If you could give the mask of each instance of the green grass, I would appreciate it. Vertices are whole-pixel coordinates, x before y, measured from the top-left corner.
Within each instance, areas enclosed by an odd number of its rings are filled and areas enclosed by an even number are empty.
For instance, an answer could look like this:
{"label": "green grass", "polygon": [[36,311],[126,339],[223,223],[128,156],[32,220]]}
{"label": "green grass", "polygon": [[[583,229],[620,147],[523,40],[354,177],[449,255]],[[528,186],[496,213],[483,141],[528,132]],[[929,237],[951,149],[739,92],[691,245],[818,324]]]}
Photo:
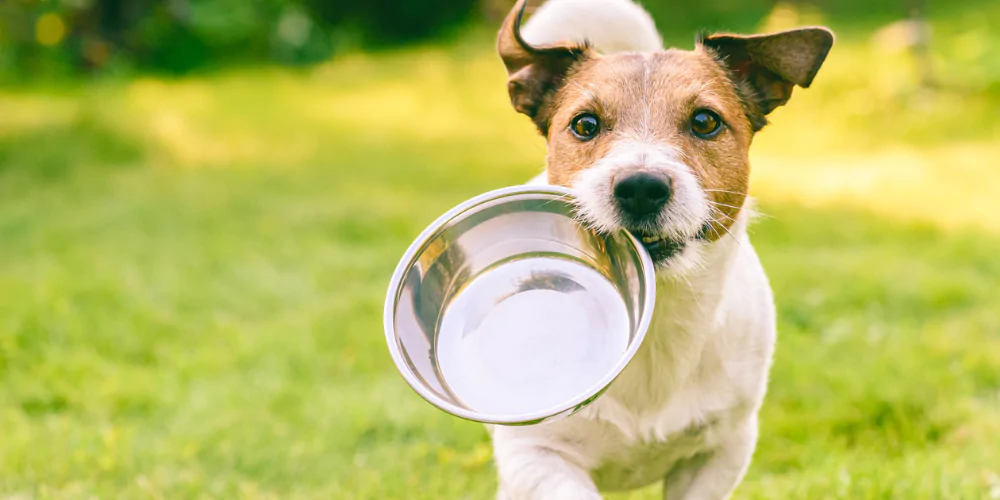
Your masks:
{"label": "green grass", "polygon": [[[380,311],[389,275],[410,240],[440,212],[481,191],[524,181],[540,167],[545,146],[505,101],[502,70],[482,38],[445,47],[347,58],[307,72],[245,71],[170,81],[146,78],[0,91],[0,498],[491,498],[495,484],[487,435],[482,427],[444,415],[415,396],[397,375],[384,347]],[[1000,103],[998,66],[969,69],[962,60],[946,57],[970,11],[957,8],[937,19],[943,74],[964,82],[922,95],[906,75],[903,55],[879,55],[864,37],[843,38],[814,89],[797,93],[756,141],[754,189],[767,216],[754,225],[753,237],[776,290],[780,317],[780,341],[756,459],[736,498],[999,498],[1000,480],[1000,224],[989,218],[1000,211],[993,186],[1000,185],[1000,123],[987,107]],[[997,31],[974,31],[991,50],[1000,48]],[[654,488],[614,498],[658,498]]]}

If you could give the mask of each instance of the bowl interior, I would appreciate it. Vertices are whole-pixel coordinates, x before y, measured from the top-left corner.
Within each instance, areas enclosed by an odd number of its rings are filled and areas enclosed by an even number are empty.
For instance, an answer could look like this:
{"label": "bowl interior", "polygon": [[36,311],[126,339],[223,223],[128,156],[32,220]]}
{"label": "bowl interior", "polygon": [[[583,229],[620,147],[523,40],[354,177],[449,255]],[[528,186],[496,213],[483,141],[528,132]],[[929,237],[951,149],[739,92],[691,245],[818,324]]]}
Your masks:
{"label": "bowl interior", "polygon": [[550,188],[519,188],[490,193],[460,206],[437,221],[413,244],[396,271],[387,304],[387,336],[394,359],[409,384],[434,405],[464,418],[491,423],[525,423],[578,409],[603,389],[626,364],[646,331],[653,289],[651,263],[641,246],[626,232],[605,237],[588,230],[573,219],[567,192]]}

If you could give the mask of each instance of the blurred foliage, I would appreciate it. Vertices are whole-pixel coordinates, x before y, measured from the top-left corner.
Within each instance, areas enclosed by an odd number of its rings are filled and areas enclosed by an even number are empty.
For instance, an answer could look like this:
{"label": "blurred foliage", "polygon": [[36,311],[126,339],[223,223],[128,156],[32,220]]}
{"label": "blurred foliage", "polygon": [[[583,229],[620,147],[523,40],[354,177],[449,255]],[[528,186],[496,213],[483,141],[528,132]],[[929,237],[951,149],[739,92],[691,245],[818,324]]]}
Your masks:
{"label": "blurred foliage", "polygon": [[776,15],[797,24],[824,22],[838,24],[843,23],[846,29],[866,31],[880,24],[906,17],[915,11],[919,12],[929,8],[929,0],[714,0],[710,2],[686,2],[679,0],[649,0],[642,3],[656,19],[657,24],[669,42],[681,43],[693,41],[692,32],[697,30],[714,31],[753,32],[769,17]]}
{"label": "blurred foliage", "polygon": [[[308,64],[326,60],[333,55],[358,49],[392,46],[441,37],[459,27],[480,24],[484,18],[492,31],[514,0],[31,0],[4,0],[0,2],[0,74],[11,76],[72,74],[97,70],[111,72],[132,69],[180,73],[227,64],[268,61],[286,64]],[[924,0],[721,0],[697,3],[678,0],[648,0],[642,3],[652,12],[669,45],[690,46],[696,32],[721,30],[749,32],[774,25],[833,23],[840,32],[870,32],[883,25],[919,13],[950,9],[948,2]],[[990,0],[965,0],[961,4],[986,3]]]}
{"label": "blurred foliage", "polygon": [[[349,1],[307,0],[6,0],[0,3],[0,73],[11,75],[56,75],[98,70],[113,71],[131,68],[179,73],[225,63],[272,61],[287,64],[309,64],[329,58],[333,54],[353,49],[395,45],[437,37],[473,19],[473,12],[483,13],[492,26],[509,10],[513,0],[381,0]],[[671,44],[690,43],[696,30],[752,31],[781,3],[774,0],[721,0],[700,4],[670,0],[645,1]],[[852,26],[870,27],[876,23],[905,17],[910,10],[922,7],[923,0],[884,0],[873,2],[859,0],[791,2],[797,12],[806,12],[805,22],[820,12],[837,19],[850,19]]]}
{"label": "blurred foliage", "polygon": [[25,75],[73,73],[86,70],[132,68],[181,73],[219,63],[268,60],[290,64],[310,63],[326,59],[337,50],[357,46],[376,46],[420,40],[439,34],[467,19],[476,5],[476,0],[381,0],[359,1],[286,0],[6,0],[0,3],[0,72]]}

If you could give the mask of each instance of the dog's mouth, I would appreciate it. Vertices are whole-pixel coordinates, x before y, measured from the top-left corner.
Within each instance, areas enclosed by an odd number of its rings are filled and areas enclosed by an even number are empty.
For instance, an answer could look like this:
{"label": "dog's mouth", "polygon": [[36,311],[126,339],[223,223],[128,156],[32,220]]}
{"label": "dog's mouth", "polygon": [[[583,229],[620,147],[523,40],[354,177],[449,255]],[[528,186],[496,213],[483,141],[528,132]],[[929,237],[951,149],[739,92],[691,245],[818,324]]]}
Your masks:
{"label": "dog's mouth", "polygon": [[660,264],[665,262],[682,251],[691,241],[706,239],[710,226],[706,223],[698,233],[693,237],[685,239],[680,239],[662,234],[652,234],[640,231],[629,230],[641,243],[650,255],[655,264]]}
{"label": "dog's mouth", "polygon": [[663,235],[652,235],[634,231],[630,231],[641,243],[650,255],[654,263],[661,263],[667,260],[683,250],[687,243],[687,240],[679,240]]}

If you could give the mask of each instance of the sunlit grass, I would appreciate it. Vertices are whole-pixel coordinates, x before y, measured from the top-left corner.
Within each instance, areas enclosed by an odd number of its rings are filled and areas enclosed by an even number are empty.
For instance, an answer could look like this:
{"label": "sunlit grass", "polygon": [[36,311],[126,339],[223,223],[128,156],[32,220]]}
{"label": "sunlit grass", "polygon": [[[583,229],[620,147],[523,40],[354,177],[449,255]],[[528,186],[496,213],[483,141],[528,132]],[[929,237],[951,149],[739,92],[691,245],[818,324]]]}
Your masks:
{"label": "sunlit grass", "polygon": [[[244,70],[174,80],[151,77],[72,84],[62,88],[0,90],[0,495],[46,498],[133,497],[491,498],[494,482],[487,436],[481,427],[439,413],[410,392],[390,364],[381,332],[381,304],[389,274],[408,242],[435,216],[468,196],[525,180],[543,166],[544,145],[527,120],[509,110],[502,67],[490,50],[488,32],[473,41],[376,55],[354,55],[306,71]],[[763,418],[761,447],[739,498],[987,498],[1000,496],[1000,313],[1000,227],[997,223],[1000,141],[998,65],[985,60],[1000,47],[993,25],[958,8],[936,19],[940,86],[921,91],[903,54],[876,51],[870,36],[843,37],[813,89],[799,90],[753,145],[754,190],[766,215],[752,228],[779,301],[781,340]],[[655,487],[631,496],[656,499]],[[959,55],[961,44],[982,48]]]}

